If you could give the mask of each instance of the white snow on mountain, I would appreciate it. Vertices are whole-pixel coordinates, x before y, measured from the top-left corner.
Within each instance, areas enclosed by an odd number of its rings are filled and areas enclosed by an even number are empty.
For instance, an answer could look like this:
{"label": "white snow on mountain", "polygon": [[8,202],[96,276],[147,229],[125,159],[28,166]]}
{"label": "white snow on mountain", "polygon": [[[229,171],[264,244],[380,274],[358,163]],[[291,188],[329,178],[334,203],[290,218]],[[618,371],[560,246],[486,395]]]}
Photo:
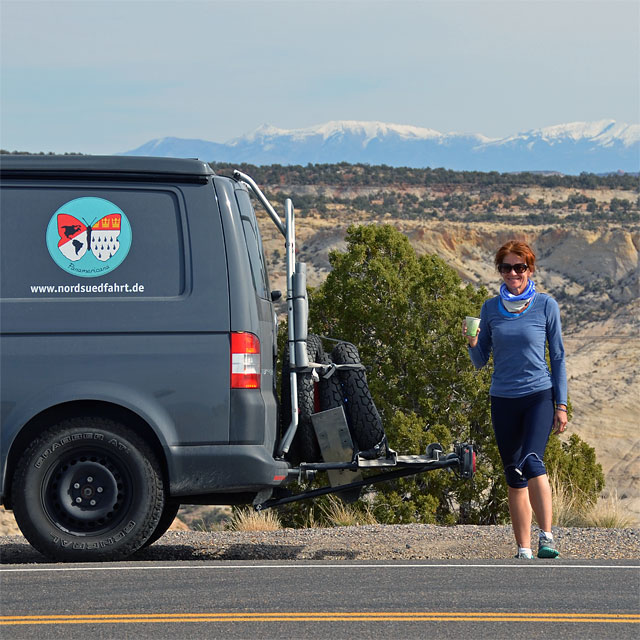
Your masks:
{"label": "white snow on mountain", "polygon": [[602,145],[606,145],[618,141],[627,146],[640,142],[640,125],[630,125],[623,123],[618,123],[614,120],[601,120],[592,122],[576,122],[551,126],[519,133],[515,135],[493,141],[494,144],[508,143],[517,140],[533,140],[537,139],[546,141],[551,144],[558,141],[570,140],[577,141],[589,140]]}
{"label": "white snow on mountain", "polygon": [[297,141],[307,140],[311,138],[318,137],[325,140],[339,136],[356,136],[362,138],[366,144],[371,140],[394,136],[407,140],[441,140],[448,137],[459,136],[476,138],[480,142],[487,142],[493,139],[479,134],[467,134],[451,133],[445,134],[433,129],[410,125],[394,124],[375,121],[346,121],[332,121],[322,124],[304,128],[290,129],[280,129],[268,124],[263,124],[254,131],[246,135],[232,140],[227,143],[234,146],[242,142],[251,142],[276,137],[287,137]]}
{"label": "white snow on mountain", "polygon": [[621,123],[609,119],[590,122],[575,122],[534,129],[501,138],[490,138],[484,135],[452,132],[444,133],[429,128],[372,121],[333,121],[305,128],[283,129],[265,124],[248,134],[223,143],[167,137],[151,141],[123,155],[156,155],[172,157],[198,157],[206,161],[264,164],[295,164],[347,162],[416,167],[441,167],[458,170],[503,171],[558,171],[566,173],[622,171],[640,171],[640,125]]}
{"label": "white snow on mountain", "polygon": [[226,144],[230,146],[234,146],[241,142],[254,142],[258,140],[262,140],[267,137],[288,135],[290,131],[284,129],[280,129],[269,124],[263,124],[252,132],[248,134],[229,140]]}

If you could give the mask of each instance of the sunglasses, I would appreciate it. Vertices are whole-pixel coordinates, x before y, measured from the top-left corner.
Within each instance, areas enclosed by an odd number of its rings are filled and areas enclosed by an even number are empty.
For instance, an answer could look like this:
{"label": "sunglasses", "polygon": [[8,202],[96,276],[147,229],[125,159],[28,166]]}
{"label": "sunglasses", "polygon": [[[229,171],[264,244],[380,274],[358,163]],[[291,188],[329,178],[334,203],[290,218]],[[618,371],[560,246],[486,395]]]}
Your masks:
{"label": "sunglasses", "polygon": [[524,263],[511,264],[507,263],[500,263],[497,268],[500,274],[504,275],[508,274],[513,270],[517,274],[521,274],[528,270],[528,265]]}

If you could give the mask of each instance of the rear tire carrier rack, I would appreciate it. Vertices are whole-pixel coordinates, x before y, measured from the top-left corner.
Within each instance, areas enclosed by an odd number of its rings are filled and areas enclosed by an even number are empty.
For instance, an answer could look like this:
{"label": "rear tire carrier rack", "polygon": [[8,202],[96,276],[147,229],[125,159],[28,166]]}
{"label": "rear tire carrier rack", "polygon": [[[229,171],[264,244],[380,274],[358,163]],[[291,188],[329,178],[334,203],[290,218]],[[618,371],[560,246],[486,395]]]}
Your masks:
{"label": "rear tire carrier rack", "polygon": [[357,489],[395,479],[439,469],[450,469],[457,472],[463,479],[471,478],[475,472],[476,456],[472,443],[455,443],[453,452],[441,457],[442,449],[439,444],[429,445],[428,449],[435,453],[435,457],[424,455],[398,455],[391,449],[386,457],[370,460],[356,455],[351,462],[301,463],[298,468],[289,469],[291,476],[297,475],[300,480],[312,480],[317,472],[337,470],[356,471],[374,469],[393,469],[393,471],[385,471],[359,481],[337,486],[328,486],[278,498],[271,498],[254,504],[254,509],[258,511],[324,495]]}

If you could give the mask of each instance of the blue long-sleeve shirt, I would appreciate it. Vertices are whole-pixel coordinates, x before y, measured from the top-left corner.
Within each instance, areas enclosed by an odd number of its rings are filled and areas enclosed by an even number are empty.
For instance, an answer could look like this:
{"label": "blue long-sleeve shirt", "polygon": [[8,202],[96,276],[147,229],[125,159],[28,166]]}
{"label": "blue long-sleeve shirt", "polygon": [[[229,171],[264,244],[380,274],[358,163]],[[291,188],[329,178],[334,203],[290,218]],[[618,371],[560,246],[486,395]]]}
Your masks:
{"label": "blue long-sleeve shirt", "polygon": [[[567,383],[559,308],[557,302],[546,294],[536,293],[534,299],[524,312],[516,314],[506,311],[498,296],[484,302],[481,312],[480,331],[476,348],[468,348],[473,365],[478,369],[484,367],[493,351],[494,366],[490,394],[497,397],[518,397],[553,388],[555,404],[567,404]],[[548,342],[551,368],[550,372],[545,359],[545,346]]]}

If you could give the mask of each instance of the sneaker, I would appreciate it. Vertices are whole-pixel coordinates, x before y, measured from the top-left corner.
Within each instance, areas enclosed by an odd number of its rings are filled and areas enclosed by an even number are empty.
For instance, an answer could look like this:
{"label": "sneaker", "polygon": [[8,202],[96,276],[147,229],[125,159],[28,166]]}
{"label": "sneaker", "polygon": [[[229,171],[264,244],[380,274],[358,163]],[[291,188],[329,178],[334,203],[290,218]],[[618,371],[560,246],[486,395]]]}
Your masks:
{"label": "sneaker", "polygon": [[555,558],[559,556],[559,552],[555,546],[555,540],[547,538],[544,534],[540,534],[539,541],[538,552],[537,554],[538,558]]}
{"label": "sneaker", "polygon": [[526,552],[519,550],[514,557],[514,558],[518,559],[531,560],[533,559],[533,556],[526,553]]}

